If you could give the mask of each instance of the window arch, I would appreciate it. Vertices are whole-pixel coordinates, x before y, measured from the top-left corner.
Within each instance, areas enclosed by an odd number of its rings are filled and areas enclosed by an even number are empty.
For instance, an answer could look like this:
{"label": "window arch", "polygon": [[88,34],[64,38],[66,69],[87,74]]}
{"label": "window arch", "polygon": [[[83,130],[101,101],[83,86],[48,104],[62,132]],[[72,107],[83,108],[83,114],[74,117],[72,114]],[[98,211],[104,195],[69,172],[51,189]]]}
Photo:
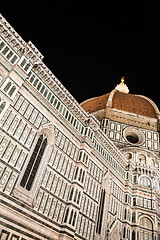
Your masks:
{"label": "window arch", "polygon": [[27,189],[29,192],[31,188],[36,174],[41,160],[47,144],[47,138],[43,135],[45,134],[41,134],[37,142],[30,159],[24,174],[22,179],[20,183],[20,186]]}
{"label": "window arch", "polygon": [[140,231],[140,239],[150,239],[148,240],[152,239],[152,235],[153,225],[152,221],[147,217],[143,217],[140,219],[140,223],[139,224],[142,229]]}
{"label": "window arch", "polygon": [[150,219],[146,217],[142,217],[140,220],[140,226],[144,228],[152,230],[153,226],[153,225]]}

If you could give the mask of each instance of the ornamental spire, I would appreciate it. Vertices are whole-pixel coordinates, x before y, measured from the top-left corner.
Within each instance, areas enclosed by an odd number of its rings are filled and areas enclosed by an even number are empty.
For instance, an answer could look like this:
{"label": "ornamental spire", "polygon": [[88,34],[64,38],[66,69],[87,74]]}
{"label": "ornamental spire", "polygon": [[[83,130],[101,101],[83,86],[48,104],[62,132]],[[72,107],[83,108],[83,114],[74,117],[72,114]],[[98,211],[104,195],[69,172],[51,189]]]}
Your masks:
{"label": "ornamental spire", "polygon": [[129,93],[129,90],[127,86],[124,82],[125,80],[123,76],[121,79],[121,83],[116,86],[115,89],[121,92],[128,93]]}

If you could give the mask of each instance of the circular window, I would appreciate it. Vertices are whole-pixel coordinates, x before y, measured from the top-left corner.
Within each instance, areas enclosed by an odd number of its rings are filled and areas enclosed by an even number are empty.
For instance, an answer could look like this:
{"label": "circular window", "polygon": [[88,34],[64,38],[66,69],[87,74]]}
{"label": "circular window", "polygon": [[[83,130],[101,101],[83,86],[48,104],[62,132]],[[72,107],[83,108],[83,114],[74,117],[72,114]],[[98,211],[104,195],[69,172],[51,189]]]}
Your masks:
{"label": "circular window", "polygon": [[127,140],[131,143],[135,143],[133,144],[138,143],[139,139],[137,135],[133,133],[130,134],[129,134],[126,136]]}
{"label": "circular window", "polygon": [[127,153],[125,156],[128,160],[132,159],[132,154],[131,153]]}
{"label": "circular window", "polygon": [[145,139],[144,136],[143,132],[136,128],[132,127],[128,127],[124,129],[124,133],[123,134],[126,141],[131,144],[135,145],[139,145],[143,144]]}

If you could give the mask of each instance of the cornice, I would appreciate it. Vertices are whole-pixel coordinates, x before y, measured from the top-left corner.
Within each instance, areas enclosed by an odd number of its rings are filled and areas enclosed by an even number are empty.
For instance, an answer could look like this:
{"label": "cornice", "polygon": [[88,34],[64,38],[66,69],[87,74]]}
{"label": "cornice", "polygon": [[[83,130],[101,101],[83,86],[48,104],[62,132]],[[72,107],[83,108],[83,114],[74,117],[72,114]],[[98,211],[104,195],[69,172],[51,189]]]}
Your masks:
{"label": "cornice", "polygon": [[0,32],[2,36],[15,50],[22,58],[23,55],[27,57],[29,61],[33,66],[32,70],[37,74],[39,78],[43,80],[48,87],[52,89],[63,102],[65,102],[66,106],[80,119],[80,121],[84,122],[89,118],[91,118],[94,123],[94,125],[99,125],[99,121],[93,116],[91,116],[85,112],[85,111],[75,99],[61,83],[55,76],[42,61],[43,60],[43,56],[30,40],[28,43],[25,42],[6,20],[0,13]]}
{"label": "cornice", "polygon": [[43,80],[48,87],[53,90],[60,100],[62,100],[68,108],[79,120],[83,122],[85,126],[90,126],[96,134],[100,141],[105,146],[110,149],[110,150],[114,155],[122,164],[126,165],[126,160],[123,155],[113,143],[109,139],[102,131],[100,128],[100,124],[96,117],[92,114],[87,113],[69,92],[61,83],[55,76],[42,61],[43,60],[43,56],[30,40],[27,44],[22,38],[21,38],[1,14],[0,15],[0,34],[5,40],[16,52],[20,57],[25,56],[32,65],[32,71],[36,73],[39,78]]}
{"label": "cornice", "polygon": [[43,60],[43,56],[39,51],[30,40],[27,44],[14,29],[6,20],[0,13],[0,33],[1,35],[5,40],[16,52],[19,56],[25,55],[30,61],[32,64],[38,62],[38,63],[42,61]]}
{"label": "cornice", "polygon": [[2,37],[4,37],[7,42],[10,43],[11,46],[15,49],[17,53],[21,50],[20,49],[24,47],[26,43],[25,42],[14,29],[6,20],[0,13],[0,32]]}

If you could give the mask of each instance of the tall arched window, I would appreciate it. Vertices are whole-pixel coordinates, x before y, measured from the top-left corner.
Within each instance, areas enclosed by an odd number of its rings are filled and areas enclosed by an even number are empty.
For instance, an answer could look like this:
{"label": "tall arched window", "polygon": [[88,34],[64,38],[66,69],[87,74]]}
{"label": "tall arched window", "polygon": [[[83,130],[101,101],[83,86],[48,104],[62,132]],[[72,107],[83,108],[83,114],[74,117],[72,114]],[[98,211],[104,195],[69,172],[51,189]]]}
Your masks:
{"label": "tall arched window", "polygon": [[124,220],[126,220],[127,214],[127,209],[125,209],[124,212]]}
{"label": "tall arched window", "polygon": [[124,227],[123,232],[123,238],[125,238],[126,234],[126,227]]}
{"label": "tall arched window", "polygon": [[81,192],[79,192],[77,202],[77,204],[79,204],[81,195]]}
{"label": "tall arched window", "polygon": [[20,184],[23,188],[25,188],[29,191],[31,188],[36,174],[41,160],[45,149],[47,144],[47,138],[42,134],[41,134],[34,149],[31,157],[24,174]]}
{"label": "tall arched window", "polygon": [[132,234],[132,240],[135,240],[135,231],[133,229]]}
{"label": "tall arched window", "polygon": [[69,224],[71,224],[73,216],[73,210],[71,210],[69,222]]}
{"label": "tall arched window", "polygon": [[101,196],[100,200],[99,209],[97,220],[96,233],[98,233],[100,236],[102,227],[103,213],[104,208],[105,196],[105,189],[101,189]]}
{"label": "tall arched window", "polygon": [[152,239],[152,235],[153,225],[150,219],[146,217],[142,217],[144,218],[141,218],[140,223],[141,230],[140,231],[140,239],[150,239],[148,240]]}
{"label": "tall arched window", "polygon": [[74,178],[75,180],[77,178],[77,174],[78,174],[79,167],[77,167],[76,170]]}
{"label": "tall arched window", "polygon": [[130,229],[127,229],[127,239],[130,240]]}
{"label": "tall arched window", "polygon": [[73,226],[75,225],[77,213],[75,211],[72,223],[72,227]]}
{"label": "tall arched window", "polygon": [[78,181],[80,181],[81,180],[82,170],[81,168],[80,171]]}
{"label": "tall arched window", "polygon": [[83,183],[84,182],[85,172],[86,171],[83,171],[82,178],[81,182]]}
{"label": "tall arched window", "polygon": [[74,202],[76,202],[77,199],[78,189],[76,189],[74,198]]}
{"label": "tall arched window", "polygon": [[73,200],[72,199],[74,189],[74,187],[72,187],[70,194],[69,200]]}
{"label": "tall arched window", "polygon": [[67,221],[69,210],[69,208],[67,208],[64,220],[64,222],[68,222]]}
{"label": "tall arched window", "polygon": [[132,222],[135,223],[136,221],[136,213],[134,211],[132,214]]}
{"label": "tall arched window", "polygon": [[153,159],[151,161],[151,166],[155,167],[155,163]]}

